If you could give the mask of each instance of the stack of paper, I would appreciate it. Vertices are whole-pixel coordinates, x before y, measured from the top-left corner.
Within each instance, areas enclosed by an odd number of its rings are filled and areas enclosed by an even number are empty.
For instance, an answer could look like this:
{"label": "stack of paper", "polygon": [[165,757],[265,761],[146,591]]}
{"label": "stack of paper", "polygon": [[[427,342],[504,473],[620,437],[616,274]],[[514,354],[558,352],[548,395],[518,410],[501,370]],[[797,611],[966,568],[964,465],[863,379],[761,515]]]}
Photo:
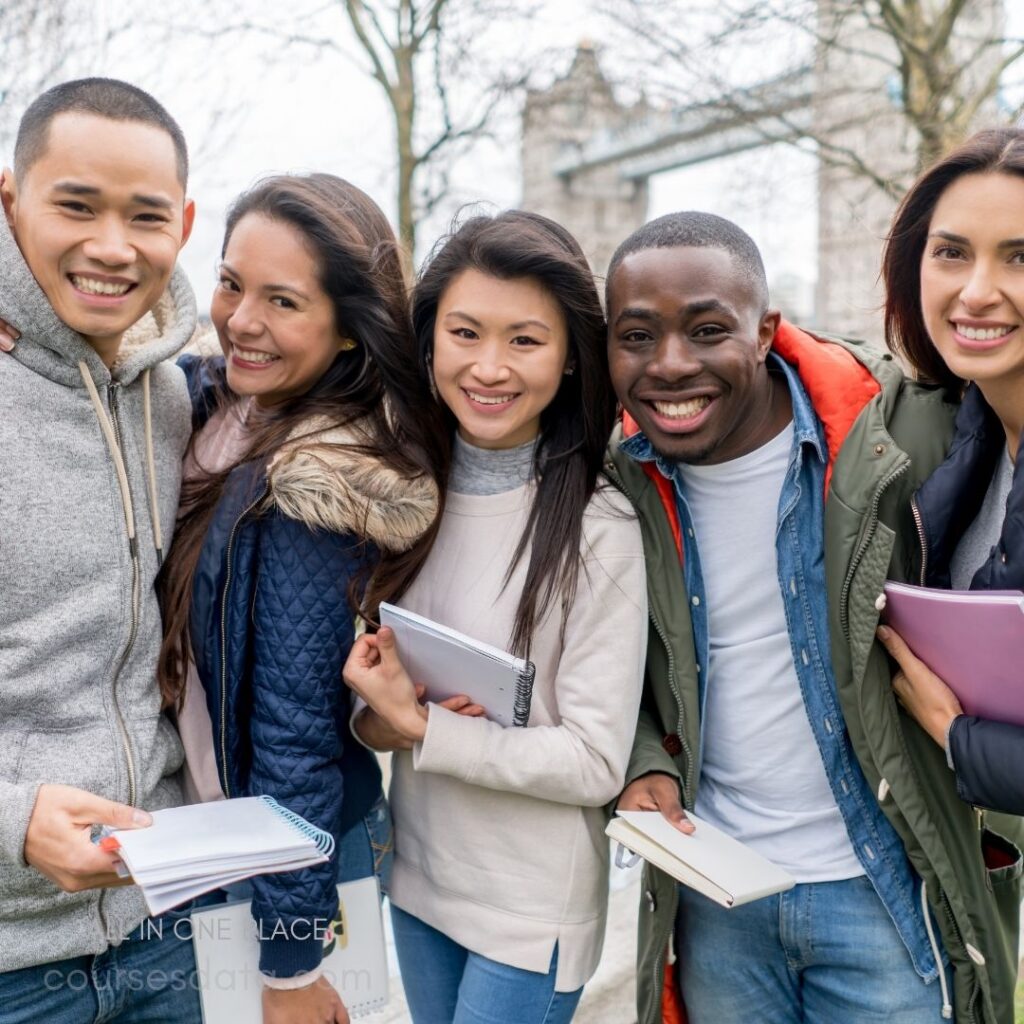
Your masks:
{"label": "stack of paper", "polygon": [[151,914],[157,915],[209,891],[260,874],[295,870],[326,861],[333,851],[334,838],[278,804],[271,798],[266,796],[233,799],[154,811],[152,825],[145,829],[112,831],[119,844],[118,854],[142,890]]}
{"label": "stack of paper", "polygon": [[619,811],[605,830],[610,837],[666,873],[725,907],[737,906],[793,887],[796,879],[753,850],[690,813],[688,817],[696,825],[693,834],[682,834],[657,811]]}

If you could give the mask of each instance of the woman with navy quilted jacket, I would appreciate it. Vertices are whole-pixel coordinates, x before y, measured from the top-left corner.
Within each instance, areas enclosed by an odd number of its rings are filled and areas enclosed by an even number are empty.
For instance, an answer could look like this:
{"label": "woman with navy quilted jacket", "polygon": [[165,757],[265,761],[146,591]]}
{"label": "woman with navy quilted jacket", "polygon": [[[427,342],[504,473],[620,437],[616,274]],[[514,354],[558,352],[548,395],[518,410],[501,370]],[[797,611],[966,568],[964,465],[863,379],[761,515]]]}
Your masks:
{"label": "woman with navy quilted jacket", "polygon": [[[886,324],[889,347],[904,357],[920,378],[944,385],[960,407],[948,456],[917,491],[913,509],[921,544],[921,583],[936,588],[1024,591],[1024,292],[1024,129],[1008,127],[981,131],[926,171],[902,199],[886,249],[883,271],[887,289]],[[964,714],[955,694],[917,658],[891,628],[881,627],[880,638],[901,667],[892,684],[902,704],[945,751],[962,799],[981,807],[1016,814],[1024,814],[1024,727]]]}
{"label": "woman with navy quilted jacket", "polygon": [[378,601],[399,595],[418,567],[414,543],[434,527],[438,505],[436,411],[414,361],[399,248],[383,213],[361,190],[329,174],[269,178],[238,198],[229,214],[211,315],[224,359],[185,359],[197,427],[186,458],[178,529],[162,578],[165,634],[158,675],[166,705],[174,705],[187,755],[188,785],[194,800],[267,794],[338,839],[330,861],[314,868],[253,878],[253,915],[259,927],[264,1024],[315,1024],[350,1020],[340,997],[320,974],[325,930],[338,911],[336,883],[376,873],[383,883],[391,854],[390,822],[376,758],[349,733],[350,697],[340,674],[354,635],[354,607],[372,613]]}

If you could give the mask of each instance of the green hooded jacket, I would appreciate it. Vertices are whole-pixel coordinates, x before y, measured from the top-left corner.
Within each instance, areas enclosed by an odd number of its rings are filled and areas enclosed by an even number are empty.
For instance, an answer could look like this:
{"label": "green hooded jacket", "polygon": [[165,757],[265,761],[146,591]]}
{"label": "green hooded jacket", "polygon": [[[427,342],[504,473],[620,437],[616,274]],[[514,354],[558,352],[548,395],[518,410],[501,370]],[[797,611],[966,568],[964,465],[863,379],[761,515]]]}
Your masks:
{"label": "green hooded jacket", "polygon": [[[782,323],[773,348],[796,369],[824,426],[831,459],[825,514],[825,567],[834,672],[846,725],[859,763],[925,885],[943,945],[954,971],[955,1020],[964,1024],[1013,1024],[1022,859],[1016,846],[1024,837],[1024,819],[979,812],[960,800],[943,751],[899,708],[892,692],[890,662],[874,635],[879,615],[875,605],[886,579],[918,582],[922,547],[911,506],[911,496],[945,456],[957,407],[945,392],[908,382],[897,364],[859,344],[817,338]],[[620,422],[610,442],[606,473],[634,504],[642,527],[647,566],[650,624],[644,695],[626,784],[652,771],[678,777],[685,807],[692,810],[696,800],[699,735],[698,686],[692,628],[673,512],[654,478],[618,449],[624,433]],[[676,881],[645,864],[639,924],[637,992],[638,1024],[672,1024],[683,1019],[666,966],[677,903]]]}

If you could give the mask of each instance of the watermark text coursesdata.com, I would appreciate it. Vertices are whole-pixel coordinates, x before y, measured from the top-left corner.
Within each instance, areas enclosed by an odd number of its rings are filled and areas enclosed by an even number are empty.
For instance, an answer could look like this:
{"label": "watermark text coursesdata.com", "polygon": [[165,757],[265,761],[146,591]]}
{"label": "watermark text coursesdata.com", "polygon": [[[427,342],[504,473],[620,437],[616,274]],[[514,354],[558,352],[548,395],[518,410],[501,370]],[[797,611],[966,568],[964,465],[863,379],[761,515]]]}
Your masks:
{"label": "watermark text coursesdata.com", "polygon": [[[196,971],[168,971],[112,966],[104,972],[107,984],[121,990],[141,991],[202,989],[206,991],[238,992],[262,987],[262,974],[249,966],[211,970],[207,963],[197,962]],[[159,940],[167,938],[190,942],[195,935],[229,943],[234,937],[231,921],[215,917],[205,919],[186,917],[146,919],[133,934],[131,942]],[[325,944],[334,937],[333,922],[322,918],[293,920],[293,922],[249,922],[244,939],[250,942],[266,938],[318,939]],[[370,972],[365,969],[333,970],[325,964],[323,975],[335,988],[346,993],[367,992],[373,987]],[[49,992],[65,988],[80,992],[92,983],[91,971],[79,969],[69,971],[56,965],[44,973],[43,984]],[[107,936],[110,945],[120,945],[121,936]]]}

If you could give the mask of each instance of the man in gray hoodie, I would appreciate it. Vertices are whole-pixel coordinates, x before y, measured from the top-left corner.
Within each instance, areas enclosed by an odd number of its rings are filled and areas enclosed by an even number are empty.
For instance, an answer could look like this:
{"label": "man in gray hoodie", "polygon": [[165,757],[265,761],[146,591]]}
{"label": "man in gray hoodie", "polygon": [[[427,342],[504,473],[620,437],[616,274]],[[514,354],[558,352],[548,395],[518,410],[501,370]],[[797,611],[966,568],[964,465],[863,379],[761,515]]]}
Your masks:
{"label": "man in gray hoodie", "polygon": [[13,171],[5,170],[1,191],[6,223],[0,226],[0,316],[22,331],[19,344],[0,364],[0,710],[0,1014],[3,1021],[199,1021],[191,943],[175,917],[148,921],[139,888],[118,883],[113,855],[92,842],[97,824],[137,828],[149,823],[147,811],[180,804],[181,744],[163,712],[155,674],[162,627],[153,584],[176,516],[181,460],[190,432],[190,406],[182,374],[169,360],[186,342],[195,326],[195,299],[175,260],[191,229],[194,206],[186,199],[187,153],[180,128],[151,96],[121,81],[89,79],[57,86],[32,103],[19,127]]}

